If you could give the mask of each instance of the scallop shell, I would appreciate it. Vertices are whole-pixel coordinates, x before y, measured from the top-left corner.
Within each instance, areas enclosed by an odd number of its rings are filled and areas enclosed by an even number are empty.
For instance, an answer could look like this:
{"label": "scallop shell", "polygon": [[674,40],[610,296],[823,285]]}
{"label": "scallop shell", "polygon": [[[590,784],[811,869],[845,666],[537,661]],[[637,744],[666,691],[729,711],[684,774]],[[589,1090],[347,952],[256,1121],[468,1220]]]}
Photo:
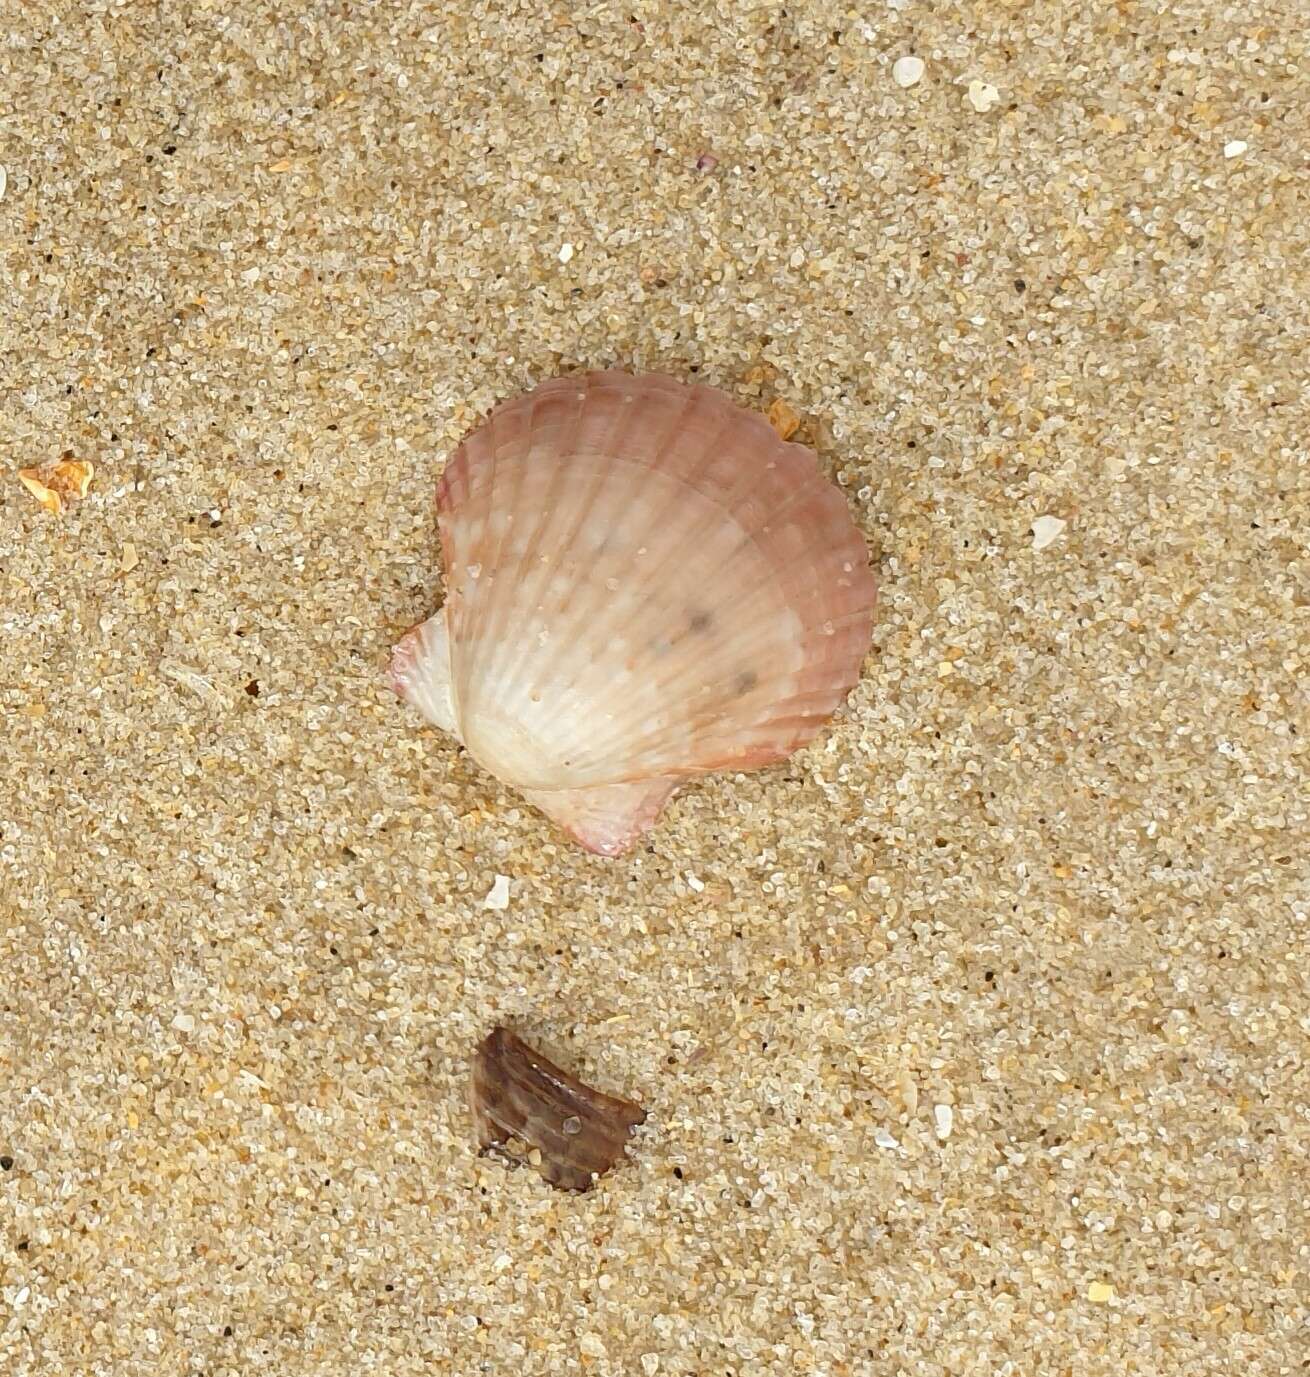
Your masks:
{"label": "scallop shell", "polygon": [[783,441],[765,421],[710,387],[612,371],[552,380],[498,407],[454,452],[437,489],[447,579],[446,605],[397,644],[391,668],[391,685],[433,724],[458,737],[482,766],[523,795],[593,851],[617,855],[649,828],[678,784],[709,771],[750,769],[783,759],[817,733],[855,683],[870,639],[875,589],[865,546],[840,492],[822,476],[812,451]]}
{"label": "scallop shell", "polygon": [[540,1152],[540,1172],[548,1182],[564,1190],[587,1191],[596,1177],[610,1169],[623,1155],[631,1131],[646,1120],[646,1112],[636,1103],[597,1091],[551,1062],[507,1028],[498,1025],[480,1044],[474,1059],[470,1098],[479,1145],[483,1152],[516,1137]]}

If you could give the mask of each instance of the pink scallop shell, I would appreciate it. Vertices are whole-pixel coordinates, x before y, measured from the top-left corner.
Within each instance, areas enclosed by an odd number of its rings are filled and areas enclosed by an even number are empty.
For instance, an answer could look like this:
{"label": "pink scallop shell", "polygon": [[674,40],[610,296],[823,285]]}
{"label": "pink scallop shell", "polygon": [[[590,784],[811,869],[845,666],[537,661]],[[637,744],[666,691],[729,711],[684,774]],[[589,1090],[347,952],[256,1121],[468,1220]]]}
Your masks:
{"label": "pink scallop shell", "polygon": [[840,492],[822,476],[811,450],[782,441],[766,421],[711,387],[612,371],[552,380],[501,405],[458,446],[436,493],[449,592],[444,608],[401,640],[392,659],[391,682],[433,724],[456,735],[485,768],[514,787],[593,851],[617,855],[649,828],[678,784],[708,771],[752,769],[784,758],[817,734],[857,680],[870,635],[876,589],[865,546]]}

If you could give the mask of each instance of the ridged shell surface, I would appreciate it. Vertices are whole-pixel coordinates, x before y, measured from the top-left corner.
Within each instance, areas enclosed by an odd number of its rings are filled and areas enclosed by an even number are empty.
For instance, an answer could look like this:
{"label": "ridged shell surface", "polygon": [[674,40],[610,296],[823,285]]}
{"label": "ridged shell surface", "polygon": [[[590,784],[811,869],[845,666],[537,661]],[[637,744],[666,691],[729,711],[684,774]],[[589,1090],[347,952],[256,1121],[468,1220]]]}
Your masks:
{"label": "ridged shell surface", "polygon": [[711,770],[753,768],[785,757],[817,732],[856,681],[869,640],[875,591],[865,548],[840,492],[821,475],[812,451],[782,441],[764,419],[739,407],[717,390],[660,377],[608,372],[550,381],[496,409],[453,455],[438,486],[438,511],[447,575],[446,607],[400,642],[392,665],[392,684],[433,723],[456,734],[484,767],[518,789],[595,851],[619,852],[647,828],[680,781]]}

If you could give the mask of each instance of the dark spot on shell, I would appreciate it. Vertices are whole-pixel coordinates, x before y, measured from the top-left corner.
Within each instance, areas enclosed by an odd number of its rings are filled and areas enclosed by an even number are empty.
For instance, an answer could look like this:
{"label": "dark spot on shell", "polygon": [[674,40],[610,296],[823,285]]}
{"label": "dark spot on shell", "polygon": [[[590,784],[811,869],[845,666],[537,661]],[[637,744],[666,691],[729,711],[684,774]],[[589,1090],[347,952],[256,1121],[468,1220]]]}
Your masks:
{"label": "dark spot on shell", "polygon": [[738,674],[734,682],[734,689],[738,695],[745,695],[758,685],[758,676],[754,671],[746,670]]}
{"label": "dark spot on shell", "polygon": [[708,612],[701,610],[693,613],[689,620],[689,627],[692,632],[699,633],[705,632],[712,626],[713,618]]}

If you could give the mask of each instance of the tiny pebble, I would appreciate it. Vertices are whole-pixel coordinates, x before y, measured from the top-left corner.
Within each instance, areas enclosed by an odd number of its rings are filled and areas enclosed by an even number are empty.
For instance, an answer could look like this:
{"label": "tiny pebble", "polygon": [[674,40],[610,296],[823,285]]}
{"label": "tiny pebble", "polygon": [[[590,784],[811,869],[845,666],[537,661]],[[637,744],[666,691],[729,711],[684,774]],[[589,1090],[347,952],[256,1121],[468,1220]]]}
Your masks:
{"label": "tiny pebble", "polygon": [[699,893],[703,892],[705,888],[704,882],[690,870],[684,873],[688,885],[694,892]]}
{"label": "tiny pebble", "polygon": [[25,1305],[30,1297],[30,1287],[24,1286],[14,1295],[13,1304],[15,1310]]}
{"label": "tiny pebble", "polygon": [[1230,159],[1238,157],[1245,153],[1248,148],[1248,143],[1244,140],[1238,140],[1228,141],[1224,147],[1223,151],[1225,159]]}
{"label": "tiny pebble", "polygon": [[558,255],[560,263],[567,264],[574,256],[575,251],[573,243],[566,242],[561,245]]}
{"label": "tiny pebble", "polygon": [[697,159],[695,166],[698,171],[707,172],[711,172],[717,167],[719,160],[715,155],[709,152],[703,152]]}
{"label": "tiny pebble", "polygon": [[641,1363],[643,1371],[648,1377],[653,1377],[659,1371],[660,1361],[659,1355],[652,1352],[648,1352],[641,1355]]}
{"label": "tiny pebble", "polygon": [[180,1032],[189,1034],[195,1031],[195,1017],[186,1013],[178,1012],[171,1021],[172,1028]]}
{"label": "tiny pebble", "polygon": [[484,906],[488,909],[502,911],[508,908],[510,897],[510,878],[500,874],[496,874],[492,888],[488,893],[484,901]]}
{"label": "tiny pebble", "polygon": [[606,1356],[607,1352],[605,1345],[599,1336],[593,1333],[586,1333],[581,1336],[579,1346],[581,1351],[584,1355],[598,1358]]}
{"label": "tiny pebble", "polygon": [[898,1140],[889,1132],[885,1129],[880,1128],[875,1134],[875,1143],[880,1147],[886,1149],[896,1149],[900,1146]]}
{"label": "tiny pebble", "polygon": [[943,1141],[949,1138],[952,1132],[954,1115],[952,1106],[948,1104],[938,1104],[933,1107],[936,1133],[938,1138]]}
{"label": "tiny pebble", "polygon": [[7,189],[7,169],[2,165],[0,165],[0,200],[3,200]]}
{"label": "tiny pebble", "polygon": [[923,60],[916,56],[908,55],[897,59],[892,68],[892,76],[897,85],[903,88],[908,88],[917,84],[924,75],[925,67]]}
{"label": "tiny pebble", "polygon": [[1000,96],[998,89],[993,85],[975,79],[970,82],[967,94],[967,98],[974,110],[980,113],[985,113],[989,111],[998,103]]}
{"label": "tiny pebble", "polygon": [[563,1120],[561,1127],[564,1134],[568,1136],[575,1136],[581,1132],[582,1127],[582,1123],[580,1118],[576,1116],[569,1116]]}
{"label": "tiny pebble", "polygon": [[1065,520],[1049,515],[1043,515],[1032,522],[1033,544],[1033,551],[1041,551],[1053,543],[1065,530],[1068,524]]}
{"label": "tiny pebble", "polygon": [[1107,1303],[1113,1300],[1116,1294],[1112,1285],[1098,1281],[1090,1284],[1087,1294],[1088,1300],[1094,1303],[1101,1304]]}

